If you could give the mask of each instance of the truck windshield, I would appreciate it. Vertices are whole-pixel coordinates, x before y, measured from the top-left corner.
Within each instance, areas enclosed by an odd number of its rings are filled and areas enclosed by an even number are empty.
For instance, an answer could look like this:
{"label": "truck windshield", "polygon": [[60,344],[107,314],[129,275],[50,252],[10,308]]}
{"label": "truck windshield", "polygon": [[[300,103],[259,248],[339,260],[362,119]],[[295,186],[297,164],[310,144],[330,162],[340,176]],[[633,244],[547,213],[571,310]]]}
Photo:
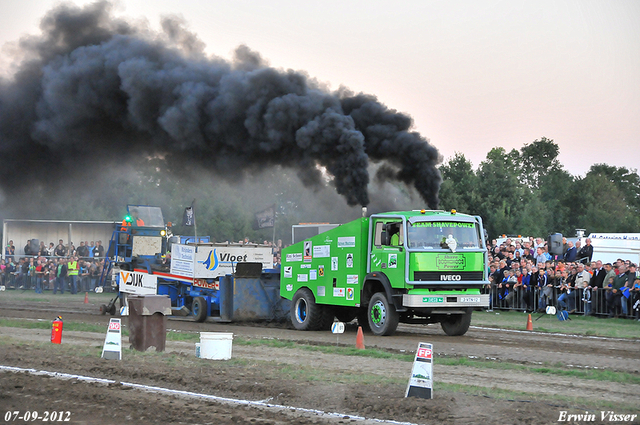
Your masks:
{"label": "truck windshield", "polygon": [[408,223],[408,232],[407,243],[409,248],[438,249],[450,249],[446,241],[449,238],[453,238],[457,243],[457,249],[478,249],[478,233],[474,223],[445,221],[440,222],[430,221],[419,221],[421,222]]}
{"label": "truck windshield", "polygon": [[133,222],[135,226],[136,219],[142,219],[144,227],[164,227],[164,222],[161,208],[160,207],[129,205],[128,210],[129,214],[133,217]]}

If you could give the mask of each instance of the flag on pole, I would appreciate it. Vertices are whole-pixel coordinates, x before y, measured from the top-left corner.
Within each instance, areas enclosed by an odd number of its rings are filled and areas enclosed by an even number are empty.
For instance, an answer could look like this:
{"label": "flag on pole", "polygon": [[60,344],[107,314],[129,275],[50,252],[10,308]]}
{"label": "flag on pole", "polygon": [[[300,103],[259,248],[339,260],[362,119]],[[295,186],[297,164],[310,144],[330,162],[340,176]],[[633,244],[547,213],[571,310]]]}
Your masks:
{"label": "flag on pole", "polygon": [[190,207],[186,207],[183,216],[183,226],[194,226],[195,222],[195,215],[194,210],[192,206],[188,206]]}
{"label": "flag on pole", "polygon": [[269,228],[274,227],[275,223],[275,215],[276,207],[274,203],[273,205],[263,210],[259,211],[255,213],[255,219],[253,227],[254,230],[257,230],[265,228]]}

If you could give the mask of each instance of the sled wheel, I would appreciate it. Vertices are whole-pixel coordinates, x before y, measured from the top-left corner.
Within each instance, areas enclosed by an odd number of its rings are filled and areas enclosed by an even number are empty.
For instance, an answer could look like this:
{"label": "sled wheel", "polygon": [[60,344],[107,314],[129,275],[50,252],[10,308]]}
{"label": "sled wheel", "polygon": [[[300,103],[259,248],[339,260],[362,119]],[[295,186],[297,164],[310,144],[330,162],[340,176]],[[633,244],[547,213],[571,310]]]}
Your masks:
{"label": "sled wheel", "polygon": [[193,299],[192,307],[192,311],[194,318],[194,322],[204,322],[207,316],[207,305],[206,300],[202,297],[197,297]]}
{"label": "sled wheel", "polygon": [[463,335],[468,331],[471,321],[471,310],[469,310],[464,314],[452,315],[445,318],[441,322],[441,326],[443,330],[447,335],[452,336],[459,336]]}

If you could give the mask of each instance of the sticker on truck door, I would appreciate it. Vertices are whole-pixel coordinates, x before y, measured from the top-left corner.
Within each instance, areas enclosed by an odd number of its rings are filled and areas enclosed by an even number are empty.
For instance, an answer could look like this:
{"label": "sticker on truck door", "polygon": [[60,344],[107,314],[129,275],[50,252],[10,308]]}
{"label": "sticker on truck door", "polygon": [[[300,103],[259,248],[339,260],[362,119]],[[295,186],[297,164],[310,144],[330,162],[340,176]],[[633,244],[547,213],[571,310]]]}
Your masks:
{"label": "sticker on truck door", "polygon": [[389,254],[388,257],[388,268],[397,268],[397,254],[393,253],[395,254]]}
{"label": "sticker on truck door", "polygon": [[338,241],[337,244],[338,248],[355,248],[356,244],[355,240],[355,236],[348,236],[346,237],[338,237]]}
{"label": "sticker on truck door", "polygon": [[287,262],[291,262],[302,261],[303,259],[302,253],[293,253],[289,254],[286,254],[286,260]]}
{"label": "sticker on truck door", "polygon": [[304,262],[311,262],[312,258],[312,242],[310,241],[304,241],[304,253],[303,251],[304,258]]}
{"label": "sticker on truck door", "polygon": [[331,260],[331,270],[334,271],[338,271],[338,257],[332,257]]}
{"label": "sticker on truck door", "polygon": [[313,247],[313,256],[316,258],[326,258],[330,256],[330,246],[328,245],[317,245]]}

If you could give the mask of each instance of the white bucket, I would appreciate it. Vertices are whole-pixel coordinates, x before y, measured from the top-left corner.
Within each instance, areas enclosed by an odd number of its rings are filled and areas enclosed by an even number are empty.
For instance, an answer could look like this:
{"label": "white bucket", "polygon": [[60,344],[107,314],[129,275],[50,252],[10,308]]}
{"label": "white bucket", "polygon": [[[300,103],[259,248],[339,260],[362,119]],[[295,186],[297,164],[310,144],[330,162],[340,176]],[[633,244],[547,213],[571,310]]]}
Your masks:
{"label": "white bucket", "polygon": [[200,332],[200,357],[205,359],[224,360],[230,359],[232,354],[232,345],[233,333],[215,332]]}

